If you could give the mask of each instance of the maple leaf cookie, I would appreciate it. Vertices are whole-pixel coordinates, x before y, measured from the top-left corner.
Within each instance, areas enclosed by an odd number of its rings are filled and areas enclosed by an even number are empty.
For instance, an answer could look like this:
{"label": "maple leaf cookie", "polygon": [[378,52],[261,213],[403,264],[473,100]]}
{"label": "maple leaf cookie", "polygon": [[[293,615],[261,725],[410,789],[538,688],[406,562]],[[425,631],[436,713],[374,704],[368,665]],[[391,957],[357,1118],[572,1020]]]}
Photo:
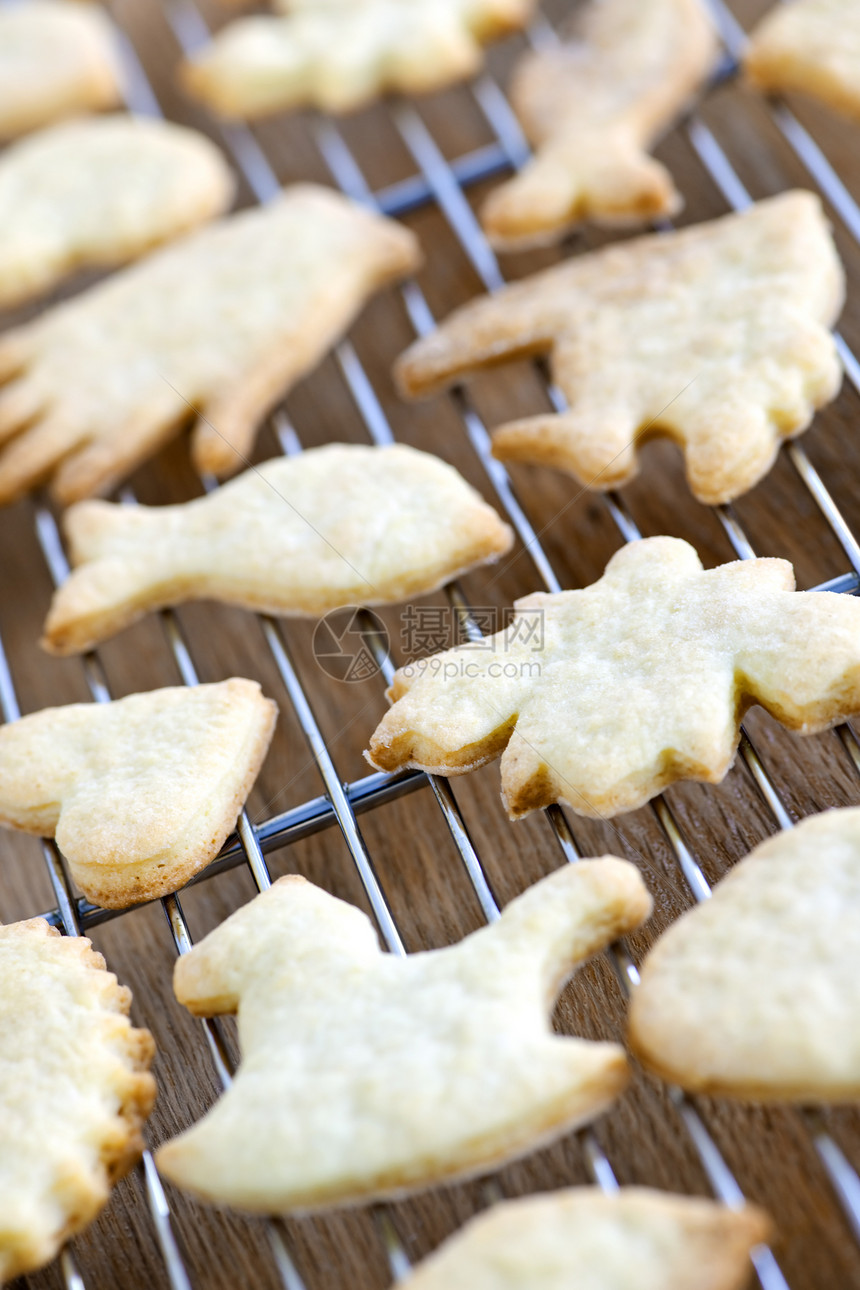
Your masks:
{"label": "maple leaf cookie", "polygon": [[72,653],[88,649],[152,609],[204,596],[273,614],[321,615],[339,606],[387,604],[433,589],[469,568],[502,555],[512,544],[512,531],[453,468],[437,458],[404,446],[329,445],[295,457],[272,460],[208,495],[186,504],[155,508],[90,501],[74,505],[63,517],[75,570],[55,594],[45,627],[44,645],[53,653]]}
{"label": "maple leaf cookie", "polygon": [[115,106],[121,99],[121,78],[111,23],[98,6],[47,0],[29,0],[26,4],[8,5],[0,9],[0,140],[11,138],[68,115]]}
{"label": "maple leaf cookie", "polygon": [[835,1102],[860,1099],[860,988],[854,971],[860,949],[860,808],[828,811],[766,841],[732,869],[716,887],[710,900],[683,915],[661,938],[646,959],[630,1013],[630,1040],[641,1061],[665,1078],[690,1090],[758,1101]]}
{"label": "maple leaf cookie", "polygon": [[55,838],[79,887],[89,899],[107,908],[119,908],[174,892],[214,858],[234,825],[265,757],[275,724],[276,705],[262,696],[257,682],[236,678],[216,684],[162,689],[103,704],[77,704],[45,709],[0,727],[0,824]]}
{"label": "maple leaf cookie", "polygon": [[720,782],[735,758],[742,712],[756,702],[788,727],[808,734],[860,709],[860,602],[836,593],[796,593],[791,564],[779,559],[751,559],[704,571],[694,549],[680,539],[657,537],[630,543],[614,555],[600,581],[582,590],[534,594],[516,602],[516,618],[508,628],[478,643],[456,647],[399,669],[388,693],[394,704],[374,732],[366,758],[386,772],[414,766],[442,775],[461,774],[501,756],[502,797],[512,819],[561,800],[584,816],[605,816],[636,808],[678,779]]}
{"label": "maple leaf cookie", "polygon": [[530,246],[558,240],[576,224],[588,219],[604,223],[632,223],[675,214],[684,204],[666,168],[649,156],[647,150],[696,93],[712,66],[718,49],[714,29],[701,0],[592,0],[574,19],[562,46],[527,54],[516,69],[510,97],[530,141],[538,147],[537,155],[520,174],[493,193],[483,208],[482,221],[492,243],[500,248]]}
{"label": "maple leaf cookie", "polygon": [[776,6],[753,31],[743,59],[744,69],[749,80],[761,90],[779,92],[799,90],[811,94],[838,111],[856,118],[860,115],[860,12],[854,0],[795,0]]}
{"label": "maple leaf cookie", "polygon": [[0,503],[11,501],[53,472],[54,495],[64,504],[110,488],[177,433],[179,426],[198,414],[192,451],[198,470],[227,476],[246,464],[258,422],[341,336],[372,291],[416,268],[419,256],[416,239],[405,229],[321,187],[298,184],[266,206],[244,211],[185,237],[0,339],[0,379],[10,382],[0,390],[0,441],[12,439],[0,453]]}
{"label": "maple leaf cookie", "polygon": [[682,445],[691,489],[703,503],[724,503],[749,489],[770,469],[782,439],[802,432],[816,409],[834,397],[842,380],[834,342],[827,329],[837,318],[843,298],[843,274],[817,197],[797,190],[759,203],[743,212],[669,234],[651,235],[577,257],[465,306],[400,358],[397,372],[404,394],[418,398],[451,384],[476,369],[525,355],[549,354],[553,377],[572,406],[562,415],[547,414],[504,425],[493,434],[496,457],[548,464],[568,471],[589,488],[606,489],[625,483],[636,474],[636,442],[663,433]]}
{"label": "maple leaf cookie", "polygon": [[341,112],[357,108],[389,89],[415,93],[433,90],[469,76],[482,65],[481,44],[525,25],[534,10],[534,0],[322,0],[282,0],[277,6],[285,16],[254,16],[231,23],[183,68],[183,80],[192,94],[223,115],[246,118],[303,105],[315,105],[327,111]]}
{"label": "maple leaf cookie", "polygon": [[143,1149],[140,1128],[155,1100],[155,1083],[148,1071],[155,1050],[149,1031],[131,1028],[128,1018],[131,996],[105,968],[104,960],[85,938],[62,937],[41,918],[0,927],[0,1267],[0,1282],[37,1270],[52,1259],[67,1238],[84,1228],[107,1202],[110,1186],[133,1166]]}
{"label": "maple leaf cookie", "polygon": [[750,1251],[768,1237],[771,1226],[765,1214],[752,1204],[736,1210],[702,1199],[631,1187],[609,1194],[583,1186],[502,1202],[474,1218],[399,1283],[403,1290],[723,1290],[741,1290],[750,1283]]}
{"label": "maple leaf cookie", "polygon": [[79,267],[109,267],[130,260],[150,248],[218,215],[229,206],[235,184],[219,150],[201,134],[166,122],[116,115],[56,125],[22,141],[0,154],[0,307],[10,307],[55,285],[67,273]]}
{"label": "maple leaf cookie", "polygon": [[547,1019],[559,987],[579,963],[646,919],[652,904],[635,866],[611,856],[564,868],[532,887],[507,907],[500,920],[451,947],[401,958],[383,953],[366,915],[295,876],[286,876],[231,917],[177,963],[173,979],[177,998],[196,1015],[237,1012],[243,1060],[232,1086],[202,1121],[159,1150],[156,1163],[167,1178],[204,1199],[262,1213],[312,1210],[389,1196],[492,1169],[593,1118],[611,1104],[628,1082],[627,1062],[619,1046],[553,1035]]}

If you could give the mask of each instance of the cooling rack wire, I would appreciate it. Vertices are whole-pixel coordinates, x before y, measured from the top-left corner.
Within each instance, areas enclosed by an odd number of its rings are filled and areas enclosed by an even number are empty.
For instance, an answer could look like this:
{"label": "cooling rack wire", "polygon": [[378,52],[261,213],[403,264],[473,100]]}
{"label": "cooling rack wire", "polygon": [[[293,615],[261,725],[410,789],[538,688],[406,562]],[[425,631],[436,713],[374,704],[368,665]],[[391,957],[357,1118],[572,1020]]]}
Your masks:
{"label": "cooling rack wire", "polygon": [[[243,811],[236,833],[204,878],[246,864],[259,891],[272,885],[265,855],[335,824],[340,829],[388,950],[402,956],[404,944],[358,823],[358,815],[429,784],[486,921],[498,919],[500,908],[449,781],[413,771],[396,777],[376,773],[344,784],[298,672],[281,622],[262,616],[263,635],[324,786],[324,794],[253,825]],[[495,141],[449,162],[416,109],[403,101],[392,102],[391,119],[416,168],[410,178],[373,192],[338,123],[318,116],[312,120],[312,136],[335,184],[351,197],[389,216],[400,216],[435,203],[485,289],[493,292],[505,282],[498,261],[484,238],[464,191],[472,184],[521,166],[529,154],[526,142],[499,84],[487,73],[474,82],[470,89]],[[466,391],[457,389],[449,396],[501,509],[512,524],[546,590],[562,588],[534,524],[517,498],[506,469],[491,456],[489,434]],[[773,122],[853,240],[860,244],[860,209],[814,138],[783,103],[768,103]],[[791,442],[782,449],[837,540],[851,570],[819,587],[854,595],[860,588],[860,544],[801,446]],[[693,1101],[674,1088],[670,1099],[715,1195],[731,1207],[743,1202],[743,1193]],[[860,1240],[860,1178],[818,1114],[803,1112],[805,1126],[858,1244]],[[57,906],[44,915],[67,935],[79,935],[117,915],[74,897],[62,858],[51,840],[40,844]],[[679,127],[730,209],[742,209],[752,199],[711,128],[695,112]],[[154,1236],[162,1256],[165,1277],[173,1290],[192,1290],[165,1195],[148,1150],[141,1165]],[[220,130],[225,149],[258,202],[267,202],[280,188],[275,171],[254,132],[230,125]],[[351,342],[338,345],[335,358],[371,441],[377,444],[394,442],[389,421]],[[708,881],[668,801],[661,796],[650,805],[693,899],[703,901],[711,894]],[[741,757],[778,830],[792,827],[792,818],[771,774],[744,731]],[[188,54],[209,37],[208,26],[193,0],[161,0],[178,45]],[[122,33],[130,111],[160,116],[163,111],[128,34]],[[63,581],[69,570],[55,518],[46,503],[35,507],[37,537],[55,585]],[[268,1247],[285,1290],[304,1290],[283,1223],[273,1219],[264,1226]],[[712,89],[735,74],[744,33],[722,0],[711,0],[726,52]],[[382,1206],[373,1211],[379,1236],[394,1281],[409,1269],[409,1260],[391,1212]],[[577,1134],[588,1173],[607,1192],[619,1186],[596,1129]],[[183,684],[198,684],[193,652],[174,613],[160,614],[166,637]],[[575,863],[582,855],[566,813],[557,805],[544,810],[545,823],[566,861]],[[201,1023],[217,1078],[225,1087],[232,1077],[232,1058],[218,1021]],[[436,324],[423,291],[411,280],[400,290],[415,335],[424,335]],[[757,554],[732,506],[713,508],[725,535],[740,560]],[[193,943],[178,895],[161,901],[177,954],[186,953]],[[787,1290],[788,1283],[770,1248],[761,1246],[752,1255],[762,1290]],[[642,536],[629,509],[619,494],[606,493],[601,498],[624,543]],[[479,639],[480,630],[460,585],[446,587],[447,601],[465,639]],[[7,654],[0,639],[0,711],[7,722],[21,712]],[[608,951],[622,994],[636,987],[639,973],[624,943]],[[111,699],[107,678],[97,654],[82,660],[87,684],[95,703]],[[283,411],[272,417],[272,427],[285,454],[302,452],[301,440]],[[363,621],[380,671],[389,680],[395,669],[385,642],[367,615]],[[850,387],[860,396],[860,362],[840,334],[836,339]],[[84,1290],[85,1283],[68,1246],[59,1259],[66,1290]],[[860,777],[860,746],[849,724],[836,731],[856,775]],[[539,17],[526,35],[533,47],[547,46],[558,38],[549,22]],[[552,405],[561,410],[564,398],[537,366]],[[483,1187],[486,1202],[502,1196],[498,1182]],[[201,480],[207,492],[216,486],[214,479]]]}

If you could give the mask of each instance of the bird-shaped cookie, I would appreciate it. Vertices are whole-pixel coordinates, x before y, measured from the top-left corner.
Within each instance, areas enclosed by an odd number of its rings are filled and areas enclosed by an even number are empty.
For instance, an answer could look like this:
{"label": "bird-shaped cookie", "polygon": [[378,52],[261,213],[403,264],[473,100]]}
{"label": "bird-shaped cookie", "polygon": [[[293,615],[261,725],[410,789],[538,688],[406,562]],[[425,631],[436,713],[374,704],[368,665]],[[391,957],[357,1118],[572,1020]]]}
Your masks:
{"label": "bird-shaped cookie", "polygon": [[204,1199],[262,1213],[314,1210],[389,1196],[491,1169],[591,1119],[612,1103],[629,1079],[625,1057],[618,1045],[553,1035],[548,1018],[559,986],[579,963],[648,917],[651,902],[635,866],[610,856],[564,868],[532,887],[505,909],[500,920],[453,946],[402,958],[384,953],[366,915],[295,876],[286,876],[227,920],[177,963],[173,983],[178,999],[197,1015],[237,1012],[243,1061],[230,1088],[201,1122],[158,1150],[157,1165],[167,1178]]}

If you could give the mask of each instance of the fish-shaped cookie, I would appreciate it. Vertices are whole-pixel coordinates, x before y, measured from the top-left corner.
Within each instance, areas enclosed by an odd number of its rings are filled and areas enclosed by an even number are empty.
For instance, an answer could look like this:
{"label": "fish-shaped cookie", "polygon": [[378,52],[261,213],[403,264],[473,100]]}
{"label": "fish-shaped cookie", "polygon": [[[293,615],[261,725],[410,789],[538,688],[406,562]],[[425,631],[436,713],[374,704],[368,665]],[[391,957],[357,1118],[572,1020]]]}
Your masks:
{"label": "fish-shaped cookie", "polygon": [[89,501],[76,504],[63,516],[74,572],[55,594],[45,626],[44,644],[54,654],[86,650],[151,609],[203,596],[270,613],[321,615],[338,606],[385,604],[429,591],[474,565],[497,558],[511,547],[512,531],[451,466],[432,456],[405,446],[329,445],[294,457],[271,460],[206,496],[185,504],[155,508]]}

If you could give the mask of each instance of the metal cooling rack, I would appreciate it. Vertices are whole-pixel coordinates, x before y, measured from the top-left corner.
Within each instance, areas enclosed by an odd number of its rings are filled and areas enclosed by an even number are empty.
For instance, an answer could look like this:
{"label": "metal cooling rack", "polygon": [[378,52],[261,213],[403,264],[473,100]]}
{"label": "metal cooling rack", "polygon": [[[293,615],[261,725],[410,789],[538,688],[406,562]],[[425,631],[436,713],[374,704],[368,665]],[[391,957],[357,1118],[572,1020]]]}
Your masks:
{"label": "metal cooling rack", "polygon": [[[404,954],[403,943],[356,817],[429,783],[486,920],[498,919],[500,909],[448,780],[413,772],[394,777],[378,773],[343,784],[297,671],[281,623],[261,617],[266,642],[323,782],[326,793],[253,826],[245,812],[218,860],[197,880],[208,880],[237,865],[247,865],[259,891],[272,884],[264,854],[337,824],[344,838],[389,952]],[[312,137],[338,188],[374,209],[395,217],[432,203],[438,207],[485,288],[493,292],[505,282],[497,260],[483,236],[464,191],[471,184],[524,164],[528,147],[499,84],[487,73],[469,88],[496,140],[448,162],[416,109],[402,100],[391,103],[391,119],[416,167],[413,176],[373,192],[337,123],[317,117],[311,123]],[[504,467],[491,456],[489,434],[465,390],[457,389],[450,396],[499,504],[516,531],[547,591],[561,590],[561,584]],[[782,103],[769,104],[774,122],[852,238],[860,245],[860,209],[814,139]],[[801,446],[791,442],[782,449],[831,528],[851,570],[820,587],[855,594],[860,588],[860,544]],[[692,1101],[675,1088],[670,1098],[716,1196],[732,1207],[743,1202],[742,1191]],[[73,895],[63,860],[52,842],[43,841],[42,850],[57,906],[43,915],[68,935],[78,935],[121,913],[100,909]],[[806,1113],[806,1127],[853,1232],[860,1244],[860,1178],[817,1114]],[[751,200],[728,156],[709,127],[695,113],[679,127],[731,209],[740,209]],[[170,1209],[148,1150],[141,1165],[155,1239],[162,1255],[166,1280],[174,1290],[192,1290],[173,1231]],[[350,341],[336,348],[336,359],[372,443],[394,441],[388,419]],[[253,132],[231,125],[220,130],[227,151],[258,201],[266,202],[280,189],[276,174]],[[650,805],[694,900],[707,900],[711,890],[690,844],[665,797]],[[791,828],[792,819],[772,777],[745,731],[740,756],[778,829]],[[208,38],[209,30],[194,0],[162,0],[162,6],[179,45],[187,54]],[[122,35],[131,111],[160,116],[160,105],[128,35]],[[36,532],[55,585],[68,575],[68,566],[54,518],[47,505],[36,505]],[[283,1225],[274,1219],[265,1226],[268,1247],[285,1290],[304,1290]],[[577,1134],[587,1169],[596,1184],[610,1192],[619,1184],[594,1128]],[[384,1207],[375,1211],[378,1233],[394,1281],[409,1269],[409,1260],[391,1214]],[[711,0],[728,53],[715,84],[734,75],[744,34],[722,0]],[[171,653],[185,685],[198,683],[192,650],[170,611],[160,614]],[[575,863],[582,855],[566,812],[554,805],[542,814],[566,861]],[[231,1081],[232,1062],[218,1021],[204,1021],[203,1029],[216,1073],[224,1087]],[[426,334],[436,323],[417,283],[403,286],[401,295],[416,336]],[[731,505],[713,509],[738,558],[752,558],[756,553]],[[752,1259],[763,1290],[787,1290],[788,1284],[769,1247],[758,1247]],[[161,901],[178,955],[187,952],[192,942],[178,895]],[[626,504],[617,493],[600,495],[624,542],[642,536]],[[6,722],[20,715],[12,673],[0,640],[0,710]],[[608,952],[625,996],[638,982],[638,971],[625,945],[618,943]],[[481,636],[461,588],[454,582],[445,592],[467,640]],[[104,702],[112,697],[98,656],[89,654],[82,662],[93,701]],[[271,421],[284,453],[302,451],[297,431],[281,411]],[[66,1290],[84,1290],[84,1281],[67,1246],[59,1263]],[[849,383],[860,395],[860,362],[840,335],[837,340]],[[860,777],[860,743],[847,723],[835,732]],[[556,41],[555,31],[540,18],[527,35],[536,48]],[[389,680],[395,667],[381,638],[375,637],[374,650],[380,671]],[[545,380],[548,396],[557,409],[564,407],[561,393]],[[484,1186],[488,1203],[502,1194],[497,1182]]]}

